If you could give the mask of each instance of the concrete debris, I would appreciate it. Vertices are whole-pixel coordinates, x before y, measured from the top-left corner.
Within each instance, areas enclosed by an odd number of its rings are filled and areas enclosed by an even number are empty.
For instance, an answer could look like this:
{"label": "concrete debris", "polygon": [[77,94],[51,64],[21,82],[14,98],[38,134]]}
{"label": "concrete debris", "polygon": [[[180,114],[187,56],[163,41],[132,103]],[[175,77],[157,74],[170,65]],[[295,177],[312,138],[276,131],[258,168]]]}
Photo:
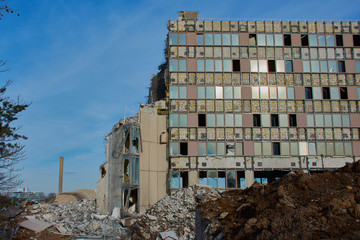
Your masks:
{"label": "concrete debris", "polygon": [[129,229],[129,233],[132,239],[155,239],[160,233],[173,231],[176,236],[180,236],[179,239],[195,239],[196,200],[200,195],[203,201],[220,198],[220,193],[212,187],[196,185],[188,188],[181,189],[174,193],[162,199],[155,204],[142,215],[138,217]]}
{"label": "concrete debris", "polygon": [[165,232],[161,232],[159,235],[160,239],[163,240],[178,240],[178,237],[177,237],[175,232],[173,231],[169,231]]}
{"label": "concrete debris", "polygon": [[113,219],[114,217],[115,219],[120,217],[120,208],[119,207],[115,207],[113,210],[112,215]]}
{"label": "concrete debris", "polygon": [[53,224],[42,221],[41,221],[34,219],[29,219],[31,220],[26,220],[22,222],[19,223],[19,226],[29,229],[36,232],[40,232],[51,226]]}
{"label": "concrete debris", "polygon": [[43,219],[50,223],[55,225],[55,228],[48,230],[66,235],[81,236],[119,237],[123,235],[125,231],[121,224],[120,219],[117,219],[111,216],[97,214],[95,207],[95,200],[84,199],[84,200],[76,202],[64,203],[56,204],[58,203],[49,204],[39,203],[41,204],[32,205],[29,210],[30,213],[33,213],[36,219]]}
{"label": "concrete debris", "polygon": [[12,207],[6,208],[8,209],[1,210],[0,215],[4,217],[9,219],[12,218],[16,217],[18,215],[22,212],[22,210],[16,207],[10,206]]}

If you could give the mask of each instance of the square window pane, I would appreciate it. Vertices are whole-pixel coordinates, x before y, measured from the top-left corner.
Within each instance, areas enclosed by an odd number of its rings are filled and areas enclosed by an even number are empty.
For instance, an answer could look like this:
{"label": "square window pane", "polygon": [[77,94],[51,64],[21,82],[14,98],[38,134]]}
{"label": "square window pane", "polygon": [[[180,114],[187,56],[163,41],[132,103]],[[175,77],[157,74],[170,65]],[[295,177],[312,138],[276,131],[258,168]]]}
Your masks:
{"label": "square window pane", "polygon": [[178,71],[178,60],[170,59],[169,62],[169,71]]}
{"label": "square window pane", "polygon": [[199,155],[206,155],[206,143],[202,142],[200,143],[199,144]]}
{"label": "square window pane", "polygon": [[235,119],[235,127],[242,127],[242,115],[240,114],[236,114],[234,115]]}
{"label": "square window pane", "polygon": [[214,60],[206,60],[206,64],[205,65],[206,67],[206,71],[209,72],[214,72]]}
{"label": "square window pane", "polygon": [[231,35],[232,37],[232,45],[235,46],[239,45],[239,35],[237,34],[233,34]]}
{"label": "square window pane", "polygon": [[272,34],[268,34],[267,36],[266,34],[267,46],[274,46],[274,38]]}
{"label": "square window pane", "polygon": [[332,127],[332,116],[327,114],[328,115],[324,115],[325,125],[325,127]]}
{"label": "square window pane", "polygon": [[213,45],[213,35],[211,34],[205,34],[205,45]]}
{"label": "square window pane", "polygon": [[259,99],[259,87],[254,87],[250,88],[252,89],[252,98],[255,99]]}
{"label": "square window pane", "polygon": [[223,40],[223,45],[227,45],[225,46],[231,45],[230,42],[230,34],[222,34]]}
{"label": "square window pane", "polygon": [[303,61],[303,72],[310,72],[310,62],[308,61]]}
{"label": "square window pane", "polygon": [[332,143],[326,143],[326,147],[327,155],[331,156],[334,155],[334,144]]}
{"label": "square window pane", "polygon": [[324,119],[323,115],[319,114],[316,114],[315,117],[315,126],[318,127],[323,127],[324,125]]}
{"label": "square window pane", "polygon": [[337,72],[337,62],[335,61],[328,61],[328,66],[329,72]]}
{"label": "square window pane", "polygon": [[179,71],[186,72],[186,60],[179,60]]}
{"label": "square window pane", "polygon": [[186,45],[186,34],[184,33],[179,33],[179,45]]}
{"label": "square window pane", "polygon": [[326,153],[325,142],[317,142],[317,154],[320,155],[326,155]]}
{"label": "square window pane", "polygon": [[300,156],[304,156],[308,155],[309,151],[308,153],[308,143],[306,142],[299,142],[299,146],[298,151],[299,149],[299,154]]}
{"label": "square window pane", "polygon": [[232,72],[232,60],[223,60],[223,66],[224,72]]}
{"label": "square window pane", "polygon": [[187,97],[187,87],[179,87],[179,99],[186,99]]}
{"label": "square window pane", "polygon": [[187,114],[180,114],[180,127],[187,127]]}
{"label": "square window pane", "polygon": [[286,114],[279,114],[279,126],[282,127],[288,127],[288,115]]}
{"label": "square window pane", "polygon": [[288,99],[294,99],[294,88],[292,87],[288,87],[287,90]]}
{"label": "square window pane", "polygon": [[257,34],[257,45],[260,46],[265,46],[266,45],[265,42],[265,34]]}
{"label": "square window pane", "polygon": [[333,126],[336,127],[341,127],[341,115],[337,114],[334,114],[333,117]]}
{"label": "square window pane", "polygon": [[260,87],[260,93],[261,99],[268,99],[269,97],[268,87]]}
{"label": "square window pane", "polygon": [[216,115],[217,127],[223,127],[224,125],[224,115],[222,114],[218,114]]}
{"label": "square window pane", "polygon": [[342,115],[342,126],[345,127],[350,127],[350,122],[349,115]]}
{"label": "square window pane", "polygon": [[198,99],[204,99],[205,97],[205,87],[198,87]]}
{"label": "square window pane", "polygon": [[318,45],[317,42],[317,35],[309,35],[309,46],[317,46]]}
{"label": "square window pane", "polygon": [[204,70],[204,60],[197,60],[197,71],[200,72],[204,72],[205,68]]}
{"label": "square window pane", "polygon": [[320,61],[320,69],[322,73],[327,72],[328,72],[327,65],[327,61]]}
{"label": "square window pane", "polygon": [[268,67],[267,60],[259,60],[259,72],[268,72]]}
{"label": "square window pane", "polygon": [[256,60],[250,60],[250,63],[251,67],[250,65],[251,69],[251,72],[258,72],[258,61]]}
{"label": "square window pane", "polygon": [[214,45],[218,45],[217,46],[221,45],[221,34],[214,34]]}
{"label": "square window pane", "polygon": [[241,99],[241,87],[235,87],[233,88],[234,90],[234,99]]}
{"label": "square window pane", "polygon": [[325,36],[323,35],[318,35],[318,39],[319,43],[318,41],[319,46],[325,46]]}
{"label": "square window pane", "polygon": [[179,155],[179,144],[176,142],[171,142],[170,145],[170,155],[173,156]]}
{"label": "square window pane", "polygon": [[215,98],[214,93],[214,87],[206,87],[206,98],[209,99],[214,99]]}
{"label": "square window pane", "polygon": [[217,155],[225,155],[225,150],[224,152],[225,147],[225,143],[217,143]]}
{"label": "square window pane", "polygon": [[222,60],[215,60],[215,71],[218,72],[222,72]]}
{"label": "square window pane", "polygon": [[311,61],[311,72],[319,72],[319,61]]}
{"label": "square window pane", "polygon": [[233,127],[234,125],[233,114],[225,114],[225,126],[228,127]]}
{"label": "square window pane", "polygon": [[197,34],[197,45],[203,45],[204,43],[203,34]]}
{"label": "square window pane", "polygon": [[285,72],[285,70],[284,61],[282,60],[276,60],[276,72]]}
{"label": "square window pane", "polygon": [[269,142],[263,142],[263,155],[272,155],[271,150],[271,143]]}
{"label": "square window pane", "polygon": [[281,99],[286,99],[286,87],[278,87],[278,98]]}
{"label": "square window pane", "polygon": [[268,114],[261,114],[261,125],[264,127],[270,127],[270,115]]}
{"label": "square window pane", "polygon": [[277,99],[277,88],[275,87],[270,87],[270,99]]}
{"label": "square window pane", "polygon": [[343,143],[341,142],[335,142],[335,155],[344,155],[344,150]]}
{"label": "square window pane", "polygon": [[274,35],[275,37],[275,46],[283,46],[283,36],[280,34],[276,34]]}
{"label": "square window pane", "polygon": [[262,149],[261,143],[256,143],[258,142],[254,143],[254,155],[261,155],[262,153],[261,149]]}
{"label": "square window pane", "polygon": [[215,87],[216,93],[216,99],[223,99],[223,87]]}
{"label": "square window pane", "polygon": [[320,87],[314,87],[312,88],[313,94],[313,99],[322,99],[322,88]]}
{"label": "square window pane", "polygon": [[352,143],[346,142],[344,144],[345,151],[345,155],[347,156],[351,156],[353,155],[352,148]]}
{"label": "square window pane", "polygon": [[208,142],[208,147],[207,145],[208,149],[208,155],[216,155],[216,143],[214,142]]}
{"label": "square window pane", "polygon": [[224,87],[224,95],[225,99],[231,99],[233,98],[232,87]]}
{"label": "square window pane", "polygon": [[331,87],[330,89],[330,93],[331,99],[338,99],[340,98],[339,93],[339,88],[335,87]]}
{"label": "square window pane", "polygon": [[283,155],[290,155],[289,143],[285,142],[281,142],[280,144],[280,148],[281,152],[280,154]]}
{"label": "square window pane", "polygon": [[326,38],[327,46],[335,46],[334,35],[326,35]]}
{"label": "square window pane", "polygon": [[170,123],[170,127],[177,127],[179,126],[178,115],[179,114],[170,114],[169,121],[170,121],[169,125]]}
{"label": "square window pane", "polygon": [[315,143],[309,143],[309,155],[316,155],[316,148]]}
{"label": "square window pane", "polygon": [[176,86],[170,86],[169,88],[170,94],[170,96],[169,94],[170,99],[177,99],[178,97],[178,87]]}
{"label": "square window pane", "polygon": [[294,142],[292,142],[291,144],[290,142],[291,154],[292,156],[296,156],[299,155],[298,150],[298,143]]}
{"label": "square window pane", "polygon": [[307,126],[310,127],[314,127],[314,120],[313,115],[306,115],[307,119]]}
{"label": "square window pane", "polygon": [[215,127],[215,114],[207,114],[206,117],[206,125],[209,127]]}
{"label": "square window pane", "polygon": [[235,143],[235,147],[236,155],[241,155],[239,156],[243,155],[243,143]]}
{"label": "square window pane", "polygon": [[177,45],[178,43],[177,39],[178,37],[177,33],[170,33],[169,36],[169,44],[172,45]]}

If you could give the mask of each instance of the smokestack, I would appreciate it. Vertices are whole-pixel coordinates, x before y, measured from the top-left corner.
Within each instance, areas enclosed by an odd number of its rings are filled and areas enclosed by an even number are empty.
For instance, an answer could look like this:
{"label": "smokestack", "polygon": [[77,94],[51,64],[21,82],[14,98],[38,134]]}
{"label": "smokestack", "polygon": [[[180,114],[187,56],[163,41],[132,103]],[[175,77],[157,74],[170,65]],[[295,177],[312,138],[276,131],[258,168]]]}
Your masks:
{"label": "smokestack", "polygon": [[62,157],[60,157],[60,161],[59,176],[59,189],[58,194],[61,194],[63,190],[63,172],[64,158]]}

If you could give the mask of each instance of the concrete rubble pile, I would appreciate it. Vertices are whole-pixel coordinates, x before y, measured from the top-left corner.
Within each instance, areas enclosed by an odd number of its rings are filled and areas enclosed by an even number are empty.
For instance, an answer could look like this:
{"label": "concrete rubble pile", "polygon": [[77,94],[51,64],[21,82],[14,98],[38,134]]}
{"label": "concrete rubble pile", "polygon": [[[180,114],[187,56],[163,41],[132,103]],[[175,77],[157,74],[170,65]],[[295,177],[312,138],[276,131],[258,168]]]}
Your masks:
{"label": "concrete rubble pile", "polygon": [[220,197],[220,192],[208,186],[195,185],[187,188],[182,189],[162,199],[155,204],[142,215],[138,217],[128,230],[132,239],[155,239],[161,232],[170,231],[175,232],[179,239],[195,239],[196,211],[196,199],[202,199],[203,201],[216,199]]}
{"label": "concrete rubble pile", "polygon": [[56,203],[50,204],[46,204],[42,203],[33,205],[29,208],[29,213],[37,219],[43,219],[55,225],[53,231],[64,235],[81,236],[119,236],[123,235],[125,231],[120,224],[120,220],[112,216],[97,214],[95,207],[95,201],[93,200],[84,199],[83,201],[57,204]]}

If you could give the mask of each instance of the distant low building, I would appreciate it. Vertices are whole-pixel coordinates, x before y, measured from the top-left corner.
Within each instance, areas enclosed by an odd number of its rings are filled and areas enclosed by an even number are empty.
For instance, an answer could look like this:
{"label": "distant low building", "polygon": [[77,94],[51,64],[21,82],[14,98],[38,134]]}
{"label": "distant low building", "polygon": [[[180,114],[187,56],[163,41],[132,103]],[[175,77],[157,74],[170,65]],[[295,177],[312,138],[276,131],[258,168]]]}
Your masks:
{"label": "distant low building", "polygon": [[44,200],[45,198],[45,194],[42,192],[30,192],[28,188],[17,188],[15,191],[11,192],[2,192],[1,195],[10,197],[11,198],[16,198],[21,199],[24,201],[36,202],[40,202]]}

